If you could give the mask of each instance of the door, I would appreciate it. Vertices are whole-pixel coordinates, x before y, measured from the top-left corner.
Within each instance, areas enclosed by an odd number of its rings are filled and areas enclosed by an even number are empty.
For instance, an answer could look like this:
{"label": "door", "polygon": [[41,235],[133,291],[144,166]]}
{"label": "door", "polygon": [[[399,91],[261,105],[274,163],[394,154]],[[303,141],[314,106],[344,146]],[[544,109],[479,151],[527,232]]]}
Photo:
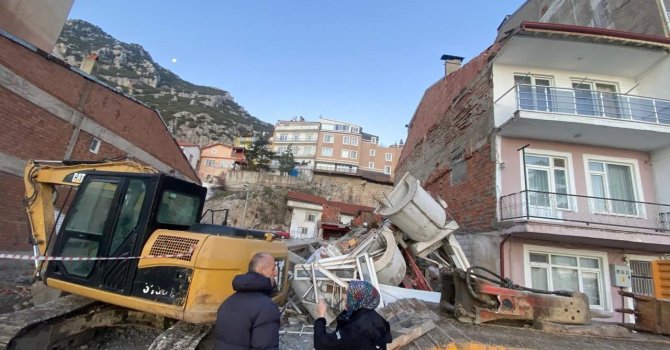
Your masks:
{"label": "door", "polygon": [[553,105],[554,101],[551,87],[551,80],[548,78],[525,75],[525,76],[517,75],[513,78],[518,87],[518,96],[517,94],[518,104],[520,109],[551,112],[554,111]]}
{"label": "door", "polygon": [[600,103],[599,110],[601,115],[612,118],[619,118],[619,119],[623,117],[621,110],[619,97],[617,93],[616,85],[603,83],[596,83],[595,86],[598,93],[598,100]]}
{"label": "door", "polygon": [[577,114],[582,115],[593,116],[597,114],[596,104],[596,100],[595,95],[592,89],[592,84],[588,82],[581,82],[577,83],[573,82],[572,86],[574,90],[576,111]]}
{"label": "door", "polygon": [[[87,175],[79,190],[56,241],[54,255],[64,257],[81,257],[85,258],[106,257],[117,257],[122,258],[132,256],[137,244],[143,244],[136,239],[144,235],[147,218],[146,212],[150,209],[147,193],[148,184],[145,179],[107,176]],[[120,259],[118,260],[87,260],[52,262],[47,269],[47,276],[85,285],[122,293],[130,292],[127,287],[128,271],[133,264],[137,264],[137,260]]]}

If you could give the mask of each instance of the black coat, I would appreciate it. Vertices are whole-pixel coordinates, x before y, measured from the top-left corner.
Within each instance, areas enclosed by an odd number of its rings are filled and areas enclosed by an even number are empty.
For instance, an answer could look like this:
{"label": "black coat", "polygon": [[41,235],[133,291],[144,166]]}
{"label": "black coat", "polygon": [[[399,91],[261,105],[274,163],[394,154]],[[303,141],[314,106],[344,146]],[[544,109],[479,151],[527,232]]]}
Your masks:
{"label": "black coat", "polygon": [[215,350],[278,349],[279,337],[280,313],[277,306],[270,297],[274,287],[270,279],[256,272],[249,272],[245,274],[236,276],[231,284],[236,292],[224,301],[217,312],[217,318],[215,327],[216,343]]}
{"label": "black coat", "polygon": [[336,330],[332,333],[326,332],[326,320],[322,318],[317,319],[314,324],[314,348],[317,350],[334,350],[338,349],[355,350],[365,350],[386,349],[386,344],[392,341],[389,323],[374,310],[364,309],[355,311],[349,318],[343,318],[343,313],[338,317]]}

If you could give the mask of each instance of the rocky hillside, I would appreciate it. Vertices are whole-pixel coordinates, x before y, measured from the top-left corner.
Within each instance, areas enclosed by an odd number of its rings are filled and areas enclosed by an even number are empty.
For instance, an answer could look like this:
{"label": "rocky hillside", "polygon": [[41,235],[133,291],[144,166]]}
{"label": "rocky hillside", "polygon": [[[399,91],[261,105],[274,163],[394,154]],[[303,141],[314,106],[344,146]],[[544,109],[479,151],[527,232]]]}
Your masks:
{"label": "rocky hillside", "polygon": [[196,85],[186,81],[153,61],[149,53],[140,45],[124,43],[105,33],[102,29],[83,20],[67,20],[53,53],[62,58],[70,64],[78,67],[83,58],[90,53],[97,52],[99,56],[97,70],[93,72],[96,77],[159,110],[164,120],[177,139],[203,145],[214,142],[230,143],[235,136],[243,136],[258,132],[271,132],[273,126],[252,116],[233,100],[229,92],[216,88]]}

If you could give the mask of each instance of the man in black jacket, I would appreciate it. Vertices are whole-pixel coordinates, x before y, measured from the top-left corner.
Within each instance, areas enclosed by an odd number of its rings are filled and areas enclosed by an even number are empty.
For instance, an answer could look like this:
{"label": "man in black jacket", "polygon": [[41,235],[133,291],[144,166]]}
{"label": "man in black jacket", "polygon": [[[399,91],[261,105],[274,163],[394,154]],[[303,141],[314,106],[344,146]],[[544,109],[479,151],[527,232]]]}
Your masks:
{"label": "man in black jacket", "polygon": [[277,306],[270,297],[275,288],[274,279],[277,275],[277,270],[274,259],[269,253],[256,253],[249,263],[249,272],[235,277],[232,283],[233,288],[236,292],[224,301],[218,310],[215,328],[216,342],[215,350],[278,349],[279,337],[280,314]]}

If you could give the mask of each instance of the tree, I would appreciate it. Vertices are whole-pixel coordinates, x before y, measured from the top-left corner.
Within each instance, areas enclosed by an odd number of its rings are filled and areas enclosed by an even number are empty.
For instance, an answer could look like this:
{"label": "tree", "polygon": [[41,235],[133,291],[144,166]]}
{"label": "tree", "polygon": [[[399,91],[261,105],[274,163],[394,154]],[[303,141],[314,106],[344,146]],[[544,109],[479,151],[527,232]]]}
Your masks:
{"label": "tree", "polygon": [[292,150],[292,146],[290,143],[286,151],[276,157],[279,164],[279,170],[281,175],[287,174],[294,168],[295,164],[295,159]]}
{"label": "tree", "polygon": [[250,169],[257,171],[263,170],[267,171],[269,169],[270,163],[275,156],[275,153],[270,149],[270,145],[268,139],[264,136],[260,136],[255,139],[250,148],[246,153],[246,158]]}

